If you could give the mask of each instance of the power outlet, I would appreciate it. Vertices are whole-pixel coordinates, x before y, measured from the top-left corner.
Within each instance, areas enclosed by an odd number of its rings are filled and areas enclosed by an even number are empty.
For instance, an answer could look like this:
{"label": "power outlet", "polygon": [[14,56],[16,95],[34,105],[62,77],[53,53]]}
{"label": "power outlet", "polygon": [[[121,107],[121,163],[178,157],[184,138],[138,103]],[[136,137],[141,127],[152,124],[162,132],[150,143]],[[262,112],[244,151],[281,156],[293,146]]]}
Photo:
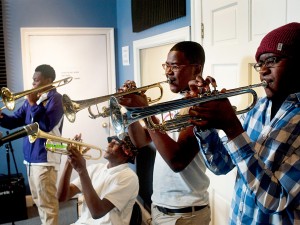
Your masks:
{"label": "power outlet", "polygon": [[34,202],[31,195],[26,195],[26,206],[28,207],[32,207],[34,204]]}

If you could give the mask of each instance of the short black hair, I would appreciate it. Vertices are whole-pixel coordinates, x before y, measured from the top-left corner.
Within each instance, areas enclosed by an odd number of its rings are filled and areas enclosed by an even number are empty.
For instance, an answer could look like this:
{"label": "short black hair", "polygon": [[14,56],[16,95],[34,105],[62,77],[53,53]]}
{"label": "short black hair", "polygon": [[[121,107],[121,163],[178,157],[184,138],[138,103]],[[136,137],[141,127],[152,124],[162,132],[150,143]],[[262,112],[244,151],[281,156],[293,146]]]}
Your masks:
{"label": "short black hair", "polygon": [[170,50],[170,52],[173,51],[178,51],[183,52],[190,64],[200,64],[202,67],[202,71],[204,66],[205,60],[205,52],[203,48],[199,43],[191,41],[183,41],[174,45]]}
{"label": "short black hair", "polygon": [[55,70],[51,66],[46,64],[42,64],[42,65],[37,66],[35,70],[35,72],[41,72],[41,75],[45,78],[49,78],[53,81],[52,82],[55,80],[56,76]]}

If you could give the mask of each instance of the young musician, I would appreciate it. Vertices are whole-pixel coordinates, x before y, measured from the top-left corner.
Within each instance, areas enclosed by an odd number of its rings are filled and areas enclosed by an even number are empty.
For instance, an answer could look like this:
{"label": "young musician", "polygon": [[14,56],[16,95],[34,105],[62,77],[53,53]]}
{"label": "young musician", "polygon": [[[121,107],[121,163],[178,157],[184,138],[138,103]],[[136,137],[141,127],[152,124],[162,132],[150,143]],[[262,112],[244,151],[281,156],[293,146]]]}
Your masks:
{"label": "young musician", "polygon": [[[76,146],[71,145],[67,146],[70,153],[60,180],[58,191],[58,197],[60,201],[65,201],[71,198],[78,193],[82,193],[84,197],[81,216],[74,224],[96,224],[129,225],[132,211],[139,189],[138,178],[134,171],[129,167],[128,163],[134,163],[137,150],[130,140],[128,136],[123,140],[119,140],[116,136],[108,137],[109,144],[103,157],[109,161],[105,164],[101,163],[97,163],[86,167],[86,162],[82,155],[76,150]],[[74,168],[78,174],[80,176],[70,183],[71,174]],[[75,137],[76,140],[80,140],[81,135]]]}
{"label": "young musician", "polygon": [[[200,221],[204,225],[210,224],[210,212],[208,190],[209,180],[205,173],[206,169],[201,155],[197,141],[193,132],[193,128],[189,127],[176,133],[177,137],[174,140],[168,133],[164,133],[158,130],[152,130],[142,126],[138,121],[129,126],[128,132],[134,144],[139,148],[153,142],[157,150],[154,166],[153,179],[152,210],[151,208],[152,220],[152,224],[157,224],[161,225],[166,224],[185,224],[198,225]],[[189,90],[188,82],[195,79],[197,76],[201,76],[205,60],[205,54],[201,45],[195,42],[189,41],[184,41],[176,44],[171,48],[167,56],[167,61],[162,65],[165,72],[166,78],[170,81],[169,86],[171,91],[179,94],[178,98],[184,97],[182,92]],[[147,105],[147,98],[142,94],[140,95],[133,94],[124,96],[118,103],[129,106],[143,106]],[[153,122],[159,123],[158,119],[152,115]],[[127,82],[123,87],[126,88]]]}
{"label": "young musician", "polygon": [[[31,144],[26,136],[23,143],[24,162],[27,167],[27,174],[32,197],[38,209],[41,220],[43,225],[58,225],[58,211],[59,205],[56,196],[57,189],[56,186],[58,170],[60,165],[60,161],[61,155],[56,153],[48,152],[45,148],[45,139],[40,138]],[[0,126],[9,129],[13,129],[22,126],[37,122],[41,130],[48,132],[57,136],[61,136],[63,124],[63,117],[62,96],[54,89],[47,91],[47,89],[51,88],[51,84],[40,97],[39,93],[34,92],[28,95],[27,98],[20,108],[11,115],[7,115],[0,111]],[[49,65],[44,64],[36,67],[33,77],[33,88],[38,88],[53,83],[56,77],[55,70]]]}
{"label": "young musician", "polygon": [[[255,56],[257,63],[253,66],[259,73],[261,81],[265,81],[269,84],[265,89],[266,97],[259,100],[254,108],[246,114],[244,118],[240,121],[237,117],[228,99],[210,101],[193,107],[190,111],[191,116],[201,117],[201,121],[193,122],[196,126],[195,131],[201,151],[205,159],[206,166],[216,174],[225,174],[237,167],[237,175],[232,202],[232,209],[229,224],[235,225],[240,224],[263,225],[288,225],[300,223],[300,109],[300,86],[298,81],[300,72],[300,23],[289,23],[270,32],[262,39]],[[190,82],[190,87],[193,92],[199,92],[198,87],[207,87],[212,80],[197,77],[197,80]],[[221,129],[227,134],[228,142],[223,144],[215,129]]]}

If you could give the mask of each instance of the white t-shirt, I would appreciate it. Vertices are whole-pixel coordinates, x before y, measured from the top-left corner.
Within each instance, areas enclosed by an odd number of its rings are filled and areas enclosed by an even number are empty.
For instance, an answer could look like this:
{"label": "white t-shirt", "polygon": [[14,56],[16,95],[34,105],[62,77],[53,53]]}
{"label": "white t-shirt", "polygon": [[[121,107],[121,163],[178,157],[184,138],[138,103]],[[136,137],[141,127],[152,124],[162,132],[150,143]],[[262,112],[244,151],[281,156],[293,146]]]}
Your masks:
{"label": "white t-shirt", "polygon": [[[94,225],[98,224],[105,225],[128,225],[130,221],[132,211],[136,198],[138,194],[139,187],[138,182],[138,178],[134,171],[130,169],[127,163],[111,168],[107,169],[107,164],[97,163],[98,164],[93,164],[88,167],[88,172],[91,179],[93,187],[101,199],[105,198],[109,200],[109,201],[116,206],[111,211],[101,218],[97,219],[93,219],[87,206],[84,200],[80,218],[74,224],[85,224]],[[72,183],[82,190],[82,187],[80,182],[80,178],[78,176]]]}
{"label": "white t-shirt", "polygon": [[[209,179],[205,173],[206,169],[203,158],[200,151],[183,171],[176,173],[170,169],[168,165],[161,156],[157,150],[156,155],[154,166],[153,177],[153,187],[152,202],[156,205],[169,208],[180,208],[192,206],[198,206],[205,205],[209,204],[209,195],[207,190],[209,186]],[[179,132],[168,133],[175,140],[177,140]],[[184,97],[182,95],[178,95],[176,99]],[[173,112],[170,113],[174,115],[178,112]],[[165,114],[167,115],[163,117],[166,117],[170,114]],[[190,151],[187,148],[186,151]]]}

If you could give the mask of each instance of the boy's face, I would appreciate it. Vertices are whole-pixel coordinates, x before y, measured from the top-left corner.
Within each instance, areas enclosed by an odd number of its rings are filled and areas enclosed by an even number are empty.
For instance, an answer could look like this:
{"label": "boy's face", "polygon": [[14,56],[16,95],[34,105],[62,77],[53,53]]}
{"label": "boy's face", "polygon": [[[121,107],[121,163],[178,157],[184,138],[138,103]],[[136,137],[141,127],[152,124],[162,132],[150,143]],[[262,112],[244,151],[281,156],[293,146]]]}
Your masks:
{"label": "boy's face", "polygon": [[[290,59],[277,55],[273,53],[265,53],[260,56],[259,61],[263,64],[267,60],[273,57],[277,58],[276,63],[270,67],[263,65],[260,72],[260,79],[267,81],[268,85],[265,89],[266,95],[269,99],[280,98],[289,94],[295,91],[292,85],[295,83],[296,67],[294,62]],[[297,76],[300,73],[298,72]]]}
{"label": "boy's face", "polygon": [[126,153],[127,153],[125,147],[124,149],[124,144],[120,143],[118,140],[112,139],[108,144],[108,146],[106,152],[104,156],[104,158],[113,160],[111,159],[115,158],[113,159],[122,158],[126,158],[128,157]]}
{"label": "boy's face", "polygon": [[37,88],[48,84],[52,82],[51,81],[49,78],[44,78],[46,77],[42,76],[41,72],[35,72],[32,79],[33,79],[33,83],[32,84],[33,88]]}
{"label": "boy's face", "polygon": [[[183,52],[177,51],[170,51],[167,57],[166,64],[168,68],[164,71],[166,76],[170,81],[169,85],[170,89],[173,93],[178,93],[184,91],[189,90],[188,82],[191,80],[195,79],[196,76],[200,73],[199,69],[200,65],[190,64],[188,60],[186,58]],[[172,66],[178,66],[178,71],[172,71]]]}

